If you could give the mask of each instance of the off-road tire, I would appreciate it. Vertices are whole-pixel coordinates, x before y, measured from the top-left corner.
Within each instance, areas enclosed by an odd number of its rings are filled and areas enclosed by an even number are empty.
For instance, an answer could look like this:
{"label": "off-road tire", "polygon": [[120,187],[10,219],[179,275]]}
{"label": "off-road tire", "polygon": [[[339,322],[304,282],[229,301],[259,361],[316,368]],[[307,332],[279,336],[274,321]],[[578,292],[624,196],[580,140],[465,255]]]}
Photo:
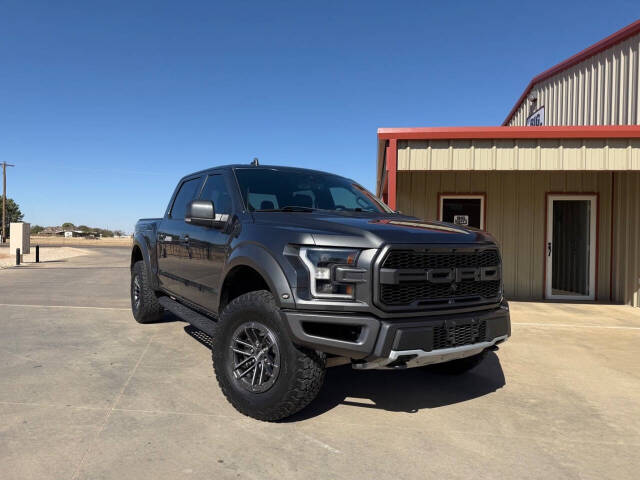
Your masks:
{"label": "off-road tire", "polygon": [[[264,290],[246,293],[236,298],[226,305],[220,315],[213,340],[212,352],[214,371],[222,391],[230,403],[241,413],[262,421],[275,421],[291,416],[305,407],[316,397],[324,382],[326,358],[324,354],[298,347],[293,344],[284,321],[271,293]],[[233,374],[234,360],[232,349],[234,332],[242,325],[248,322],[255,322],[264,326],[274,334],[280,358],[279,374],[270,388],[262,392],[252,392],[243,387]]]}
{"label": "off-road tire", "polygon": [[[163,308],[159,303],[156,293],[150,288],[147,270],[143,261],[137,261],[134,265],[131,271],[131,283],[130,288],[132,312],[134,317],[137,322],[143,324],[152,323],[160,320],[163,315]],[[138,291],[138,303],[135,298],[136,282],[137,278],[139,282]]]}
{"label": "off-road tire", "polygon": [[486,351],[469,357],[432,365],[428,367],[431,371],[442,374],[453,375],[461,375],[471,370],[479,365],[486,357]]}

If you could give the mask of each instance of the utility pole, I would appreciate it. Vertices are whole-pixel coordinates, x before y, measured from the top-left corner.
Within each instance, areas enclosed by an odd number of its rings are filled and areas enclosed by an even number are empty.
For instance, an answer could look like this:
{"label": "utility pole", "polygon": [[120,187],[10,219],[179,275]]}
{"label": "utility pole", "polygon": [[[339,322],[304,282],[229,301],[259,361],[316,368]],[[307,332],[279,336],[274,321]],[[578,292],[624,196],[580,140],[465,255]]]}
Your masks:
{"label": "utility pole", "polygon": [[6,240],[6,168],[16,166],[2,161],[3,176],[3,185],[2,208],[2,242],[4,243]]}

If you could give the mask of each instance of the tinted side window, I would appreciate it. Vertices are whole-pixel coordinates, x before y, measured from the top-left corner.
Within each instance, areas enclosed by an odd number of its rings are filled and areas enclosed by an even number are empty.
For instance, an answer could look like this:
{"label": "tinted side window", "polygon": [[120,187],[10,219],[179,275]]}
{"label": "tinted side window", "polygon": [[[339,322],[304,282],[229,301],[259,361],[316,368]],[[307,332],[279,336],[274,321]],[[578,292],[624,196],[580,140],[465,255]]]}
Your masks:
{"label": "tinted side window", "polygon": [[204,187],[200,196],[200,200],[211,200],[214,204],[215,214],[230,214],[232,205],[230,196],[225,183],[224,179],[222,175],[210,175],[207,179]]}
{"label": "tinted side window", "polygon": [[171,218],[176,219],[184,219],[185,217],[187,205],[193,200],[200,182],[201,178],[197,178],[186,181],[182,184],[173,204],[171,211]]}

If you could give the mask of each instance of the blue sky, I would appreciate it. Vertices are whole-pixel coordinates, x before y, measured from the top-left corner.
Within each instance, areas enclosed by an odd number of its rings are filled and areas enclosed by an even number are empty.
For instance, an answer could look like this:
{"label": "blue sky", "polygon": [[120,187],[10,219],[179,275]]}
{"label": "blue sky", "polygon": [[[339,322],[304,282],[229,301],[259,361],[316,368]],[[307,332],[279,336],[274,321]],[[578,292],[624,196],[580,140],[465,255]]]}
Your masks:
{"label": "blue sky", "polygon": [[42,1],[0,0],[0,159],[17,165],[8,170],[8,195],[17,201],[31,224],[56,225],[66,221],[131,231],[137,217],[161,216],[177,179],[186,173],[218,164],[248,162],[257,155],[262,163],[292,165],[323,169],[354,178],[370,189],[375,189],[376,130],[380,127],[486,125],[500,124],[532,76],[639,18],[640,4],[636,1],[525,2],[503,1],[394,1],[254,1],[172,1]]}

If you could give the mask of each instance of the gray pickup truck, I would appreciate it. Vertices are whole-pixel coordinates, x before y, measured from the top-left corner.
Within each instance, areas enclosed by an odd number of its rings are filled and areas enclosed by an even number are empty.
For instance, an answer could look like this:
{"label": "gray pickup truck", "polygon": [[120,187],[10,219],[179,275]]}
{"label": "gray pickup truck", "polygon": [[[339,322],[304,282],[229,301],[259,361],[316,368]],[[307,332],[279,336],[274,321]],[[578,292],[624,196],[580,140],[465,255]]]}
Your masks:
{"label": "gray pickup truck", "polygon": [[494,239],[484,231],[437,222],[425,222],[393,211],[356,182],[339,176],[312,170],[273,166],[235,165],[212,168],[183,177],[178,183],[162,219],[141,219],[136,226],[131,261],[131,301],[134,318],[141,323],[157,322],[166,310],[211,335],[214,371],[223,393],[238,411],[260,420],[273,421],[295,414],[314,399],[323,384],[326,366],[350,363],[355,369],[399,369],[432,365],[446,373],[463,373],[479,364],[488,350],[494,350],[510,336],[509,306],[503,297],[500,253]]}

